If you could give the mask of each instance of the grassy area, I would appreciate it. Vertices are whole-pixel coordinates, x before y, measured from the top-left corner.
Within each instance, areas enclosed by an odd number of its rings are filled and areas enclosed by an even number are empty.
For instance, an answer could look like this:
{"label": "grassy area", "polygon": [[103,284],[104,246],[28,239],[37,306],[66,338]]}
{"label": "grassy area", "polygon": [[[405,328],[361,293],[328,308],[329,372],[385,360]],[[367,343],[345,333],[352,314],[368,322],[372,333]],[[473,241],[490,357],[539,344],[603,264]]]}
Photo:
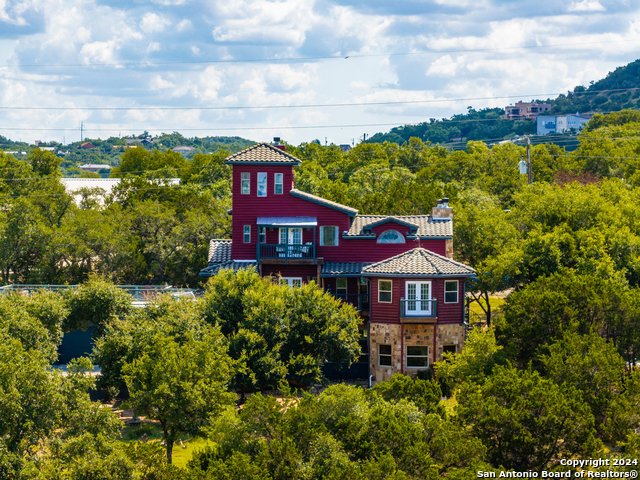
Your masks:
{"label": "grassy area", "polygon": [[[145,422],[134,426],[127,426],[121,430],[123,442],[134,442],[139,440],[146,434],[149,441],[161,442],[163,436],[161,428],[158,424]],[[185,467],[187,463],[192,457],[194,451],[205,447],[214,445],[213,442],[203,438],[193,438],[185,442],[186,437],[182,439],[184,443],[182,446],[178,441],[174,446],[173,451],[172,463],[179,467]]]}
{"label": "grassy area", "polygon": [[193,453],[197,450],[201,450],[207,446],[212,446],[215,444],[209,440],[201,438],[194,438],[185,443],[184,444],[184,448],[180,444],[174,445],[172,460],[173,465],[180,467],[185,467],[187,463],[192,457]]}
{"label": "grassy area", "polygon": [[[495,313],[499,307],[503,305],[505,301],[505,297],[489,297],[489,302],[491,307],[492,313]],[[473,316],[473,314],[479,315],[484,317],[485,313],[477,302],[470,302],[470,312]]]}

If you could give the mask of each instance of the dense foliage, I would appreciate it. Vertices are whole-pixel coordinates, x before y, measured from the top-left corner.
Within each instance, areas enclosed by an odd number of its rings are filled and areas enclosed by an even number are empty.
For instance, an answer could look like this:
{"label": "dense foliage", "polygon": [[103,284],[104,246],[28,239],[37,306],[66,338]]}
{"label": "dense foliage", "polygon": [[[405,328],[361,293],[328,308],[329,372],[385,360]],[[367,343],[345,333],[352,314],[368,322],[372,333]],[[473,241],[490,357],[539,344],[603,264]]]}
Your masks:
{"label": "dense foliage", "polygon": [[[4,281],[85,282],[83,287],[65,293],[0,296],[0,475],[7,478],[64,479],[392,479],[477,478],[477,472],[567,470],[559,461],[564,458],[610,458],[640,454],[640,377],[636,370],[640,348],[640,243],[640,117],[630,110],[594,118],[580,137],[580,146],[571,153],[551,144],[532,147],[533,186],[516,169],[525,149],[511,143],[490,147],[481,142],[469,142],[465,151],[451,152],[413,137],[407,143],[362,144],[348,152],[312,143],[288,148],[303,161],[296,171],[296,187],[372,214],[428,214],[438,198],[448,196],[454,210],[454,246],[456,258],[473,266],[479,274],[466,290],[483,309],[484,324],[470,330],[464,350],[435,364],[435,381],[397,376],[368,390],[346,385],[331,386],[318,395],[289,391],[289,385],[307,386],[323,381],[320,366],[326,359],[349,365],[359,355],[356,312],[310,285],[297,289],[276,285],[250,271],[227,272],[210,280],[202,299],[161,298],[144,309],[134,309],[101,272],[117,282],[164,282],[198,284],[197,271],[205,265],[207,241],[228,232],[229,174],[221,153],[187,160],[174,154],[130,149],[120,167],[126,179],[110,198],[87,192],[78,204],[61,190],[57,158],[36,150],[26,162],[1,154],[0,271]],[[94,386],[85,360],[72,364],[68,376],[51,369],[63,331],[96,324],[94,360],[102,369],[97,384],[111,396],[127,392],[137,412],[160,425],[164,442],[123,442],[118,433],[121,426],[109,410],[89,401],[87,391]],[[166,466],[173,442],[191,435],[205,436],[209,442],[184,467]],[[490,302],[497,291],[506,299],[497,310]],[[180,188],[166,184],[169,178],[181,178]],[[634,467],[588,467],[594,471]],[[265,395],[277,386],[282,396]]]}

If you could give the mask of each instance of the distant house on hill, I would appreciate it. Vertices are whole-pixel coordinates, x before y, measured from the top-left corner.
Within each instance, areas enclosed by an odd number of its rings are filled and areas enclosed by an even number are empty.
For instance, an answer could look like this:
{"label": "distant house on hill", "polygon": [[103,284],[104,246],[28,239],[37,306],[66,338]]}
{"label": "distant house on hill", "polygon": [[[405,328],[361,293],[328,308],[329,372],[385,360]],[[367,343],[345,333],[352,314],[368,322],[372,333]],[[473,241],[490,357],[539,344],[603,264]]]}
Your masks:
{"label": "distant house on hill", "polygon": [[189,153],[187,152],[191,151],[195,149],[193,147],[185,146],[177,146],[172,149],[172,151],[184,154],[185,153]]}
{"label": "distant house on hill", "polygon": [[[114,188],[121,183],[121,178],[61,178],[61,182],[64,186],[67,192],[75,197],[76,203],[79,204],[82,199],[82,191],[88,189],[102,189],[101,195],[104,196],[112,193]],[[171,178],[173,179],[161,180],[157,180],[154,182],[162,186],[172,186],[180,184],[180,178]]]}
{"label": "distant house on hill", "polygon": [[81,144],[81,148],[85,149],[96,148],[97,148],[96,146],[89,142],[85,142]]}
{"label": "distant house on hill", "polygon": [[574,131],[580,131],[591,118],[589,115],[581,115],[577,113],[573,114],[552,116],[539,116],[537,119],[537,135],[545,135],[551,133],[562,133],[573,130]]}
{"label": "distant house on hill", "polygon": [[142,138],[144,139],[136,138],[131,139],[129,138],[125,138],[126,143],[129,144],[136,143],[140,143],[145,146],[151,145],[151,144],[155,143],[154,139]]}
{"label": "distant house on hill", "polygon": [[79,165],[81,166],[77,167],[86,172],[98,173],[101,170],[105,170],[103,169],[109,170],[112,168],[110,165],[104,164],[86,164],[84,165]]}
{"label": "distant house on hill", "polygon": [[522,120],[526,119],[531,120],[535,119],[539,114],[550,111],[552,105],[544,103],[527,103],[520,101],[513,105],[505,106],[505,114],[504,118],[510,120]]}

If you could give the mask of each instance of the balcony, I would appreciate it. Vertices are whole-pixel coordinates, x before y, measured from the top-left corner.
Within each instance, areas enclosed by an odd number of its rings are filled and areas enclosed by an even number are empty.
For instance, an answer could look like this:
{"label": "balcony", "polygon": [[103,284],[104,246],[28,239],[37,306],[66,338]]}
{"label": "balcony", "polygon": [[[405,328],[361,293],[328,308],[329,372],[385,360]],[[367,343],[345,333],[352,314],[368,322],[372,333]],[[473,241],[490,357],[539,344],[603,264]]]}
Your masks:
{"label": "balcony", "polygon": [[400,298],[400,314],[401,320],[405,323],[435,323],[437,319],[437,304],[436,299],[420,300],[408,299]]}
{"label": "balcony", "polygon": [[259,263],[282,264],[316,264],[316,245],[310,242],[304,245],[294,244],[258,244],[257,249],[257,259]]}
{"label": "balcony", "polygon": [[354,306],[360,313],[368,314],[370,307],[370,294],[366,293],[350,294],[341,294],[331,293],[335,298],[339,299],[345,303],[348,303]]}

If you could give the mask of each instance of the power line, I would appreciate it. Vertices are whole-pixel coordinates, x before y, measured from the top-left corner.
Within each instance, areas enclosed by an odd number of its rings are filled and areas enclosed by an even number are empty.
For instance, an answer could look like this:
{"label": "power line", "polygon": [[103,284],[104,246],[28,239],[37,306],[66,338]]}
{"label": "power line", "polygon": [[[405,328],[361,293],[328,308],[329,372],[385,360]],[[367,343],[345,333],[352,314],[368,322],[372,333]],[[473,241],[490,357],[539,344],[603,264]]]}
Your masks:
{"label": "power line", "polygon": [[540,49],[562,47],[566,47],[623,43],[632,43],[640,40],[640,38],[633,38],[625,40],[597,41],[591,42],[565,43],[541,45],[528,45],[513,47],[502,47],[467,49],[451,49],[447,50],[429,49],[416,52],[394,52],[375,54],[355,54],[318,56],[275,58],[231,59],[196,61],[150,62],[121,62],[99,63],[79,63],[57,64],[36,63],[26,64],[5,64],[3,68],[28,68],[51,67],[81,67],[112,66],[116,67],[139,66],[149,67],[179,65],[202,65],[256,63],[297,63],[318,60],[345,60],[361,58],[371,58],[426,55],[437,54],[464,53]]}
{"label": "power line", "polygon": [[[214,106],[209,107],[203,106],[192,107],[188,106],[134,107],[130,106],[124,107],[55,107],[33,106],[0,106],[0,110],[32,110],[77,111],[81,110],[98,111],[124,111],[139,110],[143,111],[172,110],[184,111],[199,110],[209,111],[222,110],[240,110],[273,109],[312,108],[337,107],[402,105],[473,101],[518,98],[530,98],[544,96],[564,95],[564,92],[553,92],[549,93],[523,94],[485,97],[445,98],[423,100],[362,102],[286,105],[260,105],[256,106],[248,105]],[[579,96],[606,93],[640,90],[640,86],[620,89],[598,90],[579,92],[568,92]],[[500,118],[496,119],[480,119],[476,121],[506,120],[513,121],[509,119]],[[455,123],[455,120],[448,120]]]}

